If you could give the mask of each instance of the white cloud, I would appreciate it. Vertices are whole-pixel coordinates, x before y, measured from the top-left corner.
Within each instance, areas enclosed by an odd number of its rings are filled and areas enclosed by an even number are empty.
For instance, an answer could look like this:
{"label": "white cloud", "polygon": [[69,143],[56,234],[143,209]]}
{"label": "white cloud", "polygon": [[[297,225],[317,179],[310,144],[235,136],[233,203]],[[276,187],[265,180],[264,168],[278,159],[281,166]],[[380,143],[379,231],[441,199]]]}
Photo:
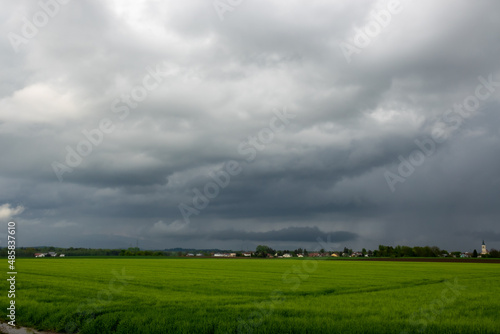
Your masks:
{"label": "white cloud", "polygon": [[12,217],[21,213],[26,209],[22,206],[18,206],[14,208],[8,203],[7,203],[0,206],[0,220],[8,220],[12,218]]}
{"label": "white cloud", "polygon": [[17,91],[10,97],[6,97],[0,101],[0,122],[30,123],[63,124],[69,119],[74,119],[81,114],[69,92],[46,83],[37,83],[25,87]]}
{"label": "white cloud", "polygon": [[155,235],[164,235],[173,236],[182,234],[188,231],[188,224],[185,223],[179,220],[177,220],[169,224],[164,223],[163,221],[159,221],[154,224],[150,231],[150,234],[154,236]]}

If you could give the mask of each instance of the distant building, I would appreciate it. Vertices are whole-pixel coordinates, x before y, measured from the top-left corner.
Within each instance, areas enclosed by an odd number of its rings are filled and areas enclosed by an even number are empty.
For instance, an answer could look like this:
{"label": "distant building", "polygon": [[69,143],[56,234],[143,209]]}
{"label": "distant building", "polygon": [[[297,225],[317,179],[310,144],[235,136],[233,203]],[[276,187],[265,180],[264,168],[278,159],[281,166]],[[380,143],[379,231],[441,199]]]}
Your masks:
{"label": "distant building", "polygon": [[236,257],[236,253],[216,253],[212,256],[217,257]]}
{"label": "distant building", "polygon": [[303,258],[303,254],[297,254],[297,257],[302,258]]}
{"label": "distant building", "polygon": [[291,258],[292,256],[292,255],[288,253],[284,253],[286,254],[283,254],[283,258]]}
{"label": "distant building", "polygon": [[486,248],[486,246],[484,240],[482,242],[481,254],[484,255],[489,254],[489,253]]}
{"label": "distant building", "polygon": [[36,253],[33,255],[37,258],[41,257],[45,257],[47,255],[44,253]]}
{"label": "distant building", "polygon": [[247,257],[251,257],[252,255],[252,253],[250,252],[245,252],[244,251],[243,256]]}
{"label": "distant building", "polygon": [[60,254],[59,256],[61,257],[65,257],[65,254]]}

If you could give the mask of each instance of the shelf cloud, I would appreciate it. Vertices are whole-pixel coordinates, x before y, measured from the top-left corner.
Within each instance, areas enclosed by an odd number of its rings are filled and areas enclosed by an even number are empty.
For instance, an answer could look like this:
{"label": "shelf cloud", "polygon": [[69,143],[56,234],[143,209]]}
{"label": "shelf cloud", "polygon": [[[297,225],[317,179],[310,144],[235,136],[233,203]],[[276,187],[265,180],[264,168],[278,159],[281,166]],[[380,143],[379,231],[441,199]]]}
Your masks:
{"label": "shelf cloud", "polygon": [[484,239],[490,248],[499,248],[500,194],[500,39],[500,4],[496,1],[380,1],[362,5],[347,1],[320,1],[308,2],[252,1],[220,7],[203,0],[184,3],[145,1],[48,1],[34,2],[23,0],[4,4],[4,15],[0,15],[2,77],[0,88],[0,221],[17,220],[19,246],[127,247],[138,242],[145,249],[190,248],[253,249],[259,244],[292,249],[318,246],[317,237],[332,240],[333,247],[376,249],[379,244],[434,245],[450,250],[473,251]]}

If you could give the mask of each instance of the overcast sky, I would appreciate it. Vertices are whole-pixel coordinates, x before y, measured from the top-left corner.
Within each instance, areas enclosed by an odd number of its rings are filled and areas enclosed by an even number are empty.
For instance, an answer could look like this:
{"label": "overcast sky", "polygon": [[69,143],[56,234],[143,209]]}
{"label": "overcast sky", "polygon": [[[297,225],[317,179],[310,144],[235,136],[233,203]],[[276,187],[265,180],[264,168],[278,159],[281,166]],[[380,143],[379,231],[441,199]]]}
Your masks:
{"label": "overcast sky", "polygon": [[[0,14],[1,39],[0,46],[0,221],[16,220],[19,246],[51,245],[55,246],[125,248],[138,243],[143,249],[162,249],[175,247],[253,249],[260,243],[276,248],[374,249],[380,245],[436,245],[450,251],[479,249],[483,238],[489,248],[500,248],[500,3],[496,1],[236,1],[40,1],[3,2]],[[5,245],[6,229],[0,232],[1,244]]]}

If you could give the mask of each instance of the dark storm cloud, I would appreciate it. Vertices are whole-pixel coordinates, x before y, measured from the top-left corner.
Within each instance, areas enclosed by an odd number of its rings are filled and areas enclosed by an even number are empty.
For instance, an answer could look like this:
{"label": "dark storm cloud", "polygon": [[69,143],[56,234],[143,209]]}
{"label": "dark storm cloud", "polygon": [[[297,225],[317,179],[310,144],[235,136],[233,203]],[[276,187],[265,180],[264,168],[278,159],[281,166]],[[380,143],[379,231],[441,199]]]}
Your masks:
{"label": "dark storm cloud", "polygon": [[[339,45],[344,42],[354,45],[352,39],[374,19],[372,11],[387,10],[389,1],[362,3],[320,1],[282,4],[278,1],[248,1],[225,13],[222,22],[211,2],[165,3],[151,1],[69,2],[15,52],[8,36],[23,34],[23,24],[41,10],[39,3],[21,1],[7,3],[0,17],[1,40],[0,127],[0,205],[3,209],[2,221],[14,218],[25,227],[22,241],[27,245],[49,244],[71,246],[127,247],[137,239],[143,248],[197,247],[250,248],[260,241],[281,247],[313,247],[317,237],[331,236],[334,247],[375,248],[381,243],[418,245],[433,244],[446,248],[470,250],[489,234],[498,249],[500,184],[500,76],[499,53],[500,5],[495,1],[470,2],[466,1],[400,1],[401,10],[348,63]],[[402,158],[409,161],[419,142],[431,139],[436,128],[445,126],[446,138],[392,191],[384,175],[388,171],[398,176]],[[222,170],[229,160],[237,161],[243,169],[200,210],[192,201],[213,179],[209,173]],[[256,143],[255,157],[249,161],[248,142],[269,126],[276,111],[285,109],[296,116],[266,143]],[[493,82],[479,93],[492,93],[454,129],[453,108],[475,94],[481,78]],[[89,132],[98,129],[103,119],[110,119],[114,129],[96,140],[77,166],[68,166],[68,152],[81,150]],[[67,167],[60,183],[52,167],[55,161]],[[179,209],[180,202],[194,209],[187,222]],[[138,95],[145,82],[154,85],[143,98]],[[160,64],[161,76],[151,76]]]}
{"label": "dark storm cloud", "polygon": [[330,233],[321,232],[317,227],[291,227],[283,229],[264,232],[248,232],[231,230],[219,231],[210,237],[217,240],[233,240],[235,239],[257,241],[290,241],[313,242],[317,241],[318,239],[322,240],[328,238],[332,242],[337,242],[348,241],[356,239],[357,235],[353,233],[342,231]]}

